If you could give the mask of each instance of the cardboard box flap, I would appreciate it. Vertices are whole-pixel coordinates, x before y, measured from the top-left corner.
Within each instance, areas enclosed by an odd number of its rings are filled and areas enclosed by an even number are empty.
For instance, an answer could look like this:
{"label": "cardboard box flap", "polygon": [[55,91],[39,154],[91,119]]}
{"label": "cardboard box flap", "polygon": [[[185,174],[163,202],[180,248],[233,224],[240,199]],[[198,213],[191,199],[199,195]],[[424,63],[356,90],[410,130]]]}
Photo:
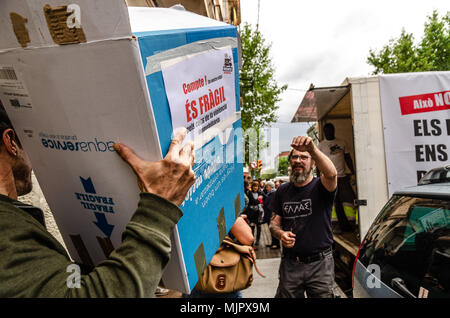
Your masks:
{"label": "cardboard box flap", "polygon": [[91,42],[108,39],[131,37],[131,29],[126,4],[121,0],[98,0],[94,1],[84,0],[17,0],[15,1],[0,1],[0,45],[0,51],[19,48],[27,48],[44,47],[67,44]]}
{"label": "cardboard box flap", "polygon": [[131,29],[133,33],[166,30],[173,30],[208,27],[221,27],[226,26],[228,24],[215,20],[187,11],[176,9],[159,8],[139,7],[129,7],[128,10],[130,18]]}

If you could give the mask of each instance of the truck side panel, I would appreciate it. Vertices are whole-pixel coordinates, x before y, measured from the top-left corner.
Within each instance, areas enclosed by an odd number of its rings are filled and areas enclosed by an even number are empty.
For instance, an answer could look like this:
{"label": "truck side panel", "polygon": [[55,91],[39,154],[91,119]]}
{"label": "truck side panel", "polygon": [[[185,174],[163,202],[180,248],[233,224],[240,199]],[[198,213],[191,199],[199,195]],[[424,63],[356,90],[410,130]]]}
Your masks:
{"label": "truck side panel", "polygon": [[350,78],[351,87],[352,109],[354,133],[355,161],[358,190],[357,196],[359,200],[367,200],[367,205],[359,206],[360,239],[362,240],[367,232],[371,224],[381,209],[388,199],[387,177],[384,148],[384,142],[378,77],[371,77],[367,78]]}

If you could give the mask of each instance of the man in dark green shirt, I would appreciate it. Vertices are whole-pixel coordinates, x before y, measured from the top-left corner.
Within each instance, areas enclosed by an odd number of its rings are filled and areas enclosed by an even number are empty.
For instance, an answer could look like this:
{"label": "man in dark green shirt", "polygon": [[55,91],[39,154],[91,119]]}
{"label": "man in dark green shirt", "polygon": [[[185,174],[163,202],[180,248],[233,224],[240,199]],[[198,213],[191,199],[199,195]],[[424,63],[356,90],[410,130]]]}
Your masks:
{"label": "man in dark green shirt", "polygon": [[183,214],[178,207],[183,201],[187,192],[194,182],[195,178],[192,168],[194,161],[193,143],[180,147],[186,134],[186,129],[180,129],[173,138],[167,157],[157,162],[147,162],[136,156],[131,149],[122,144],[114,144],[115,151],[131,166],[136,175],[141,192],[137,209],[122,235],[122,244],[106,259],[86,274],[81,275],[77,288],[72,288],[68,282],[70,264],[73,264],[63,246],[46,230],[42,210],[17,201],[18,196],[31,192],[31,165],[4,110],[0,104],[0,297],[152,297],[161,278],[163,270],[169,259],[171,247],[170,235],[175,225]]}

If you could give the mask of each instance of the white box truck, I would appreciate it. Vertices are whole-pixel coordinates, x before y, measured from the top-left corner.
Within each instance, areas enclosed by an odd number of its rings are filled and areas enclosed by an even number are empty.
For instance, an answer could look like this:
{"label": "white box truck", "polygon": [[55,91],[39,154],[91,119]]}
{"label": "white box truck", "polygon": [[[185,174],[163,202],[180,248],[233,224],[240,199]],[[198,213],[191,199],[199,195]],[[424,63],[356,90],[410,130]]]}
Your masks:
{"label": "white box truck", "polygon": [[327,123],[331,123],[335,126],[336,138],[346,141],[355,166],[357,206],[359,228],[354,236],[344,235],[335,235],[335,242],[345,247],[351,254],[356,255],[360,243],[373,221],[389,198],[395,191],[403,187],[416,185],[421,176],[430,169],[448,164],[450,151],[450,72],[421,72],[374,76],[346,78],[341,85],[333,87],[315,87],[311,84],[291,122],[316,122],[320,141],[323,137],[322,127]]}

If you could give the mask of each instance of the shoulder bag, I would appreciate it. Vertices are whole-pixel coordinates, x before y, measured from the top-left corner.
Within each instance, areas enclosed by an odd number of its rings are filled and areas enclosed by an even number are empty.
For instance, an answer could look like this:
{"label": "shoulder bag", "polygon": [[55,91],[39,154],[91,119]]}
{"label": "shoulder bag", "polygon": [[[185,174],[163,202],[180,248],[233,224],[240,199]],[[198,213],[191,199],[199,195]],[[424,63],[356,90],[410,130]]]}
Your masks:
{"label": "shoulder bag", "polygon": [[208,293],[229,293],[245,289],[251,286],[253,282],[253,264],[258,274],[265,278],[259,271],[256,266],[256,256],[252,246],[237,244],[230,237],[226,236],[218,250],[203,273],[195,287],[196,290]]}

